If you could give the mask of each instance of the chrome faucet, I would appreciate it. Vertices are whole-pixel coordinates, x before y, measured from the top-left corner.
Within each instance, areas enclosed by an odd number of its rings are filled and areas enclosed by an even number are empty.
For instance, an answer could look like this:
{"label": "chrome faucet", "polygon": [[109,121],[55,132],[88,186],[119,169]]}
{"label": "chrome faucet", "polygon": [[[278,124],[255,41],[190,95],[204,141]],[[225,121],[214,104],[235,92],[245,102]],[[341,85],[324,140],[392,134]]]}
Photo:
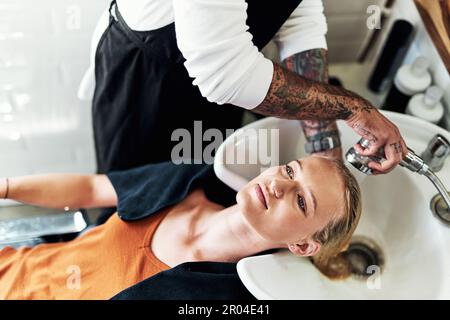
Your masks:
{"label": "chrome faucet", "polygon": [[[400,163],[400,166],[407,168],[411,171],[427,177],[433,184],[439,192],[441,199],[433,199],[433,202],[437,203],[441,200],[443,200],[444,204],[439,206],[435,205],[435,208],[432,208],[434,213],[445,223],[450,225],[450,195],[443,184],[424,160],[408,147],[408,152],[407,154]],[[367,166],[369,162],[374,161],[379,163],[385,160],[384,150],[381,148],[375,156],[364,156],[359,154],[354,147],[351,147],[346,154],[347,161],[360,171],[368,175],[372,175],[372,169]],[[369,140],[361,139],[358,143],[364,148],[369,148]],[[442,155],[446,152],[442,153],[442,148],[438,146],[437,148],[429,148],[432,150],[438,150],[437,154],[440,155],[439,159],[442,159]],[[441,140],[439,138],[435,145],[439,144]],[[428,152],[431,154],[436,154],[436,153]],[[436,208],[439,208],[436,213]],[[445,156],[442,164],[445,160]]]}
{"label": "chrome faucet", "polygon": [[446,159],[450,156],[450,144],[448,140],[444,137],[439,134],[434,136],[421,156],[424,161],[425,161],[432,171],[436,172],[440,171],[443,167]]}

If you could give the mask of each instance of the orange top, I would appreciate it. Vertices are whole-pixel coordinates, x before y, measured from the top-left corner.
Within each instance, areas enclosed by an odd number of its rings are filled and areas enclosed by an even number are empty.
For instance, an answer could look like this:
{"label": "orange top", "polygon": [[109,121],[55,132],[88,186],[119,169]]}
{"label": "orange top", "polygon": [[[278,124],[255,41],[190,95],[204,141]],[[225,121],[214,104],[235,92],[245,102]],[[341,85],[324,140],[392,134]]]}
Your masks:
{"label": "orange top", "polygon": [[64,243],[41,244],[33,248],[21,248],[17,250],[7,247],[0,251],[0,299],[109,299],[120,292],[155,274],[171,268],[155,257],[150,247],[152,237],[158,225],[167,214],[169,210],[165,210],[142,220],[134,222],[123,222],[116,213],[103,225],[94,228],[72,241]]}

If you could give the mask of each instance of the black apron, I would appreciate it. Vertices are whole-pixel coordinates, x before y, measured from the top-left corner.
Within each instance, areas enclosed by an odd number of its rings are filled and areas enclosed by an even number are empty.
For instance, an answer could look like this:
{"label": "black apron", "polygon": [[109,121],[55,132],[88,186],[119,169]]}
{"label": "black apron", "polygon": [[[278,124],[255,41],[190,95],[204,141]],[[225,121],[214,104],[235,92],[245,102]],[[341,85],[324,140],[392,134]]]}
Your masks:
{"label": "black apron", "polygon": [[[114,170],[123,170],[148,164],[171,160],[171,151],[178,141],[171,142],[172,131],[182,127],[193,133],[194,121],[202,121],[203,132],[209,128],[218,128],[225,135],[225,129],[238,129],[241,125],[244,109],[229,105],[220,106],[207,101],[193,84],[184,65],[185,60],[177,46],[174,23],[153,31],[143,32],[131,30],[122,18],[114,0],[110,6],[110,18],[109,25],[98,45],[95,58],[95,69],[96,85],[93,102],[93,121],[98,170],[100,174]],[[302,0],[265,1],[257,0],[248,0],[248,24],[255,44],[260,50],[270,41]],[[116,19],[111,13],[114,9]]]}

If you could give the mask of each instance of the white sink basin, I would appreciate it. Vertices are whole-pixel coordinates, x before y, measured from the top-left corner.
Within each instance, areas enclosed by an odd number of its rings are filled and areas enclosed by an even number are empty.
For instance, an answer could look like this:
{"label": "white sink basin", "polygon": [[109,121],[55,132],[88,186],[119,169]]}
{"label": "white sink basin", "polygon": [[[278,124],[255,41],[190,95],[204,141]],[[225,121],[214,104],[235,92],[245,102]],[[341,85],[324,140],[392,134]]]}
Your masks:
{"label": "white sink basin", "polygon": [[[381,248],[385,261],[380,274],[373,274],[367,279],[330,280],[324,276],[305,258],[298,258],[286,251],[260,256],[245,258],[238,263],[238,271],[240,278],[252,294],[259,299],[450,299],[450,229],[433,216],[429,208],[431,199],[437,192],[427,178],[398,167],[388,175],[376,176],[366,176],[350,166],[361,186],[363,197],[363,212],[354,237],[361,236],[371,239]],[[216,157],[215,170],[218,177],[233,188],[237,190],[261,171],[261,164],[245,165],[225,164],[225,154],[233,150],[243,150],[246,139],[254,144],[258,142],[258,135],[244,135],[239,131],[227,139],[219,149]],[[298,121],[281,120],[274,118],[268,118],[249,125],[243,129],[279,128],[280,139],[279,154],[281,164],[306,155],[303,150],[304,138]],[[436,134],[441,134],[450,140],[450,133],[436,126],[410,116],[388,112],[382,112],[399,127],[408,146],[419,154],[426,148],[428,142]],[[342,135],[344,153],[360,138],[341,121],[339,127]],[[437,175],[445,185],[450,188],[450,160]]]}

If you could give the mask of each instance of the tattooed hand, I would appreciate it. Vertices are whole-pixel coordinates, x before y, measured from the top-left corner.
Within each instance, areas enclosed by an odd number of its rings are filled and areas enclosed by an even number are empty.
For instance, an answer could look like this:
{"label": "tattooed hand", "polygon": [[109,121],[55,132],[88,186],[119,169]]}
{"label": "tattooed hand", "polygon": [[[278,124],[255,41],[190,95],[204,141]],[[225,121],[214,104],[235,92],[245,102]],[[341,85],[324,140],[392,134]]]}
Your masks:
{"label": "tattooed hand", "polygon": [[358,144],[355,145],[355,149],[361,154],[365,156],[376,155],[379,149],[384,148],[385,158],[388,159],[380,164],[371,161],[368,165],[374,172],[374,174],[387,173],[391,171],[395,166],[399,164],[408,151],[407,147],[398,129],[394,124],[381,114],[378,110],[374,109],[369,114],[365,112],[360,112],[346,120],[347,124],[358,134],[369,141],[370,143],[368,148],[364,149]]}

